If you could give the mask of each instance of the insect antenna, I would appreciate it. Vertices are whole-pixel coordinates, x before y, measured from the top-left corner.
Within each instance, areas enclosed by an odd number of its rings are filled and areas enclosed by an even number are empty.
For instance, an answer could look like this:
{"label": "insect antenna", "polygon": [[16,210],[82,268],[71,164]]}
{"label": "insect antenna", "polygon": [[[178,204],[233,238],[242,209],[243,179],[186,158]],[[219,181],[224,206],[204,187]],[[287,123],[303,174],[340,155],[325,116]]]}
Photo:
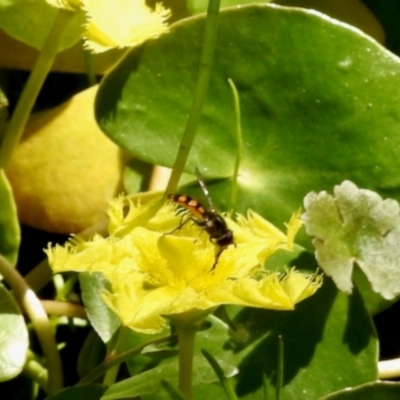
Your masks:
{"label": "insect antenna", "polygon": [[201,173],[197,167],[195,167],[195,171],[198,181],[207,200],[210,206],[211,211],[215,211],[216,209],[210,196],[209,191],[206,185],[203,177]]}

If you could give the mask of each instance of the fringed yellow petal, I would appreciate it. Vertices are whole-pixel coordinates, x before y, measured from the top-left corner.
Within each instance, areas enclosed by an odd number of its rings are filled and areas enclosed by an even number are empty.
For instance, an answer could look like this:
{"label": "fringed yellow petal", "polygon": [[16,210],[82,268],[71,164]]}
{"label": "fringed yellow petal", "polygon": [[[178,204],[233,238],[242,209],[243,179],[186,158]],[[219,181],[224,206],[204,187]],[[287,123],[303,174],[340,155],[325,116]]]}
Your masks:
{"label": "fringed yellow petal", "polygon": [[144,0],[116,0],[112,1],[88,0],[82,0],[84,9],[89,17],[84,36],[85,40],[85,47],[96,53],[100,53],[115,47],[129,47],[139,45],[148,39],[157,37],[168,30],[166,21],[171,15],[170,10],[165,9],[161,4],[157,4],[154,10],[148,7]]}
{"label": "fringed yellow petal", "polygon": [[293,305],[313,295],[316,291],[322,284],[322,275],[313,274],[305,275],[294,269],[291,269],[286,276],[282,279],[282,285],[285,291],[288,295],[293,303]]}
{"label": "fringed yellow petal", "polygon": [[294,239],[298,231],[301,227],[303,225],[303,221],[301,219],[301,210],[298,210],[297,212],[292,215],[290,221],[286,224],[287,230],[287,249],[289,250],[293,249]]}
{"label": "fringed yellow petal", "polygon": [[[113,293],[104,293],[103,298],[107,304],[121,320],[124,325],[127,326],[136,331],[149,334],[153,334],[163,330],[167,323],[159,312],[160,301],[150,298],[154,297],[155,290],[149,292],[154,296],[151,296],[144,302],[141,300],[146,299],[146,296],[139,296],[135,298],[134,295],[135,291],[127,285],[116,285],[113,289]],[[168,300],[168,290],[163,288],[157,292],[161,294],[157,297],[159,298],[164,295],[164,300]]]}

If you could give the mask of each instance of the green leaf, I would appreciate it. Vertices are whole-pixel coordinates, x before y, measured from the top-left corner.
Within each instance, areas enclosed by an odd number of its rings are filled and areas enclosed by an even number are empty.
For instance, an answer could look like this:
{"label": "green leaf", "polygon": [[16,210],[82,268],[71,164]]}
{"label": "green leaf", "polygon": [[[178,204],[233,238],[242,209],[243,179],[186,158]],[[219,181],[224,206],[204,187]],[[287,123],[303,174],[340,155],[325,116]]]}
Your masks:
{"label": "green leaf", "polygon": [[10,292],[0,283],[0,324],[2,333],[0,343],[0,381],[5,381],[14,377],[20,373],[25,363],[29,342],[27,328],[24,319],[18,306]]}
{"label": "green leaf", "polygon": [[14,264],[17,260],[19,247],[21,236],[16,207],[12,193],[12,189],[5,175],[3,169],[0,172],[0,205],[1,203],[0,212],[0,253],[9,261]]}
{"label": "green leaf", "polygon": [[69,400],[73,399],[74,400],[98,400],[102,399],[102,396],[106,389],[106,387],[99,384],[85,384],[74,387],[68,387],[53,395],[48,396],[45,400]]}
{"label": "green leaf", "polygon": [[376,315],[385,310],[391,306],[395,303],[397,299],[390,301],[386,300],[379,294],[374,291],[371,284],[366,276],[356,264],[352,277],[354,284],[360,292],[364,300],[365,305],[368,311],[372,316]]}
{"label": "green leaf", "polygon": [[[283,386],[281,390],[281,400],[303,400],[316,399],[334,391],[376,380],[377,376],[377,339],[369,316],[363,304],[361,297],[355,290],[351,296],[347,296],[337,290],[328,277],[316,294],[297,305],[295,310],[283,312],[270,310],[252,309],[245,309],[232,321],[236,327],[230,346],[226,343],[223,347],[232,349],[240,372],[237,378],[236,391],[239,397],[247,400],[263,398],[263,373],[267,376],[271,389],[267,391],[273,394],[276,383],[278,336],[282,334],[284,350]],[[309,264],[311,260],[303,254],[304,260],[298,260]]]}
{"label": "green leaf", "polygon": [[[164,346],[148,345],[143,349],[141,353],[129,359],[126,363],[127,366],[131,375],[137,375],[156,365],[159,360],[176,357],[177,353],[176,349],[165,348]],[[150,340],[154,339],[158,337],[166,336],[170,333],[167,329],[154,335],[150,335],[141,333],[125,328],[126,330],[124,340],[120,345],[119,351],[123,352],[142,345]]]}
{"label": "green leaf", "polygon": [[[178,370],[178,364],[176,359],[172,362],[166,363],[143,373],[117,383],[111,386],[104,395],[102,399],[107,400],[127,398],[136,396],[140,396],[151,393],[159,393],[162,389],[161,379],[166,379],[177,386]],[[200,356],[194,356],[193,385],[197,385],[206,383],[215,382],[217,379],[213,371],[206,361]],[[226,375],[232,375],[236,368],[228,363],[221,361],[220,364]]]}
{"label": "green leaf", "polygon": [[[39,50],[41,49],[48,35],[53,24],[59,9],[49,5],[45,0],[0,0],[0,28],[4,30],[7,34]],[[59,51],[73,46],[81,38],[83,31],[83,25],[85,21],[85,16],[83,11],[75,12],[76,14],[69,24],[67,29],[60,42]]]}
{"label": "green leaf", "polygon": [[106,343],[110,340],[121,324],[119,319],[108,307],[103,300],[101,296],[103,292],[111,290],[111,286],[101,273],[93,272],[84,272],[79,274],[79,278],[82,291],[82,297],[88,317],[93,327],[102,340]]}
{"label": "green leaf", "polygon": [[337,392],[322,398],[321,400],[389,400],[398,400],[400,397],[400,383],[396,382],[372,382],[358,387],[350,388]]}
{"label": "green leaf", "polygon": [[210,353],[203,349],[202,352],[203,356],[206,358],[210,365],[213,369],[219,380],[219,381],[225,392],[227,399],[232,400],[237,400],[237,397],[233,389],[231,382],[225,375],[224,372],[215,358]]}
{"label": "green leaf", "polygon": [[7,98],[4,93],[0,86],[0,139],[2,139],[4,126],[8,116],[8,111],[9,103]]}
{"label": "green leaf", "polygon": [[78,357],[77,368],[77,372],[80,378],[84,377],[88,374],[97,366],[102,362],[103,362],[106,354],[106,349],[104,344],[95,331],[91,330],[87,336],[82,347]]}
{"label": "green leaf", "polygon": [[[192,173],[197,165],[206,177],[228,178],[232,174],[236,151],[234,138],[232,96],[226,79],[231,78],[239,90],[244,148],[239,174],[237,212],[252,208],[280,227],[300,207],[305,194],[313,190],[322,190],[346,179],[351,179],[359,185],[400,199],[399,161],[400,157],[400,120],[397,116],[400,103],[400,65],[398,59],[371,39],[346,25],[310,11],[259,4],[221,11],[217,46],[210,87],[198,132],[185,170]],[[123,60],[101,83],[96,103],[96,116],[103,130],[116,142],[144,161],[169,166],[173,163],[191,102],[198,69],[204,17],[200,16],[177,22],[171,28],[170,33],[130,51]],[[220,179],[209,187],[221,208],[227,207],[229,196],[229,179]]]}
{"label": "green leaf", "polygon": [[145,190],[148,186],[150,181],[153,168],[153,166],[149,164],[136,159],[132,159],[128,161],[125,167],[123,175],[123,180],[124,188],[127,193],[138,193]]}
{"label": "green leaf", "polygon": [[162,380],[161,382],[162,386],[172,400],[186,400],[186,398],[180,393],[178,389],[173,386],[168,380]]}
{"label": "green leaf", "polygon": [[326,274],[331,276],[339,289],[349,293],[352,288],[352,274],[355,261],[369,280],[374,291],[379,293],[386,299],[392,299],[400,293],[400,260],[398,256],[398,246],[400,242],[400,206],[395,200],[389,199],[384,200],[376,193],[369,190],[361,189],[351,182],[346,181],[335,187],[333,196],[324,191],[319,193],[311,192],[305,197],[304,202],[306,212],[304,216],[306,230],[308,234],[314,238],[313,243],[316,249],[316,257],[319,264]]}
{"label": "green leaf", "polygon": [[[209,383],[207,384],[203,384],[194,386],[191,400],[202,400],[206,399],[219,400],[227,400],[226,396],[222,388],[214,383]],[[165,392],[156,392],[158,393],[141,396],[141,400],[170,400],[171,396]]]}

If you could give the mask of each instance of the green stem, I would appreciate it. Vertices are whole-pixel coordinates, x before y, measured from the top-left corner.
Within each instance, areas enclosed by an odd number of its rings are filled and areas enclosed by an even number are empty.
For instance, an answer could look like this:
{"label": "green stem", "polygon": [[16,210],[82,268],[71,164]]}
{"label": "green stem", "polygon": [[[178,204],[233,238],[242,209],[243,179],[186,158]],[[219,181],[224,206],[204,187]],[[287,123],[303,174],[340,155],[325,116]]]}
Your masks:
{"label": "green stem", "polygon": [[[56,300],[62,301],[65,300],[73,289],[75,285],[79,278],[78,279],[78,274],[74,273],[76,274],[69,275],[66,281],[63,281],[63,283],[62,287],[58,288],[56,287],[57,291]],[[56,276],[53,277],[56,278]]]}
{"label": "green stem", "polygon": [[284,360],[284,347],[283,338],[280,334],[278,337],[278,353],[277,368],[276,387],[275,398],[276,400],[280,400],[281,396],[281,392],[283,385]]}
{"label": "green stem", "polygon": [[216,42],[218,19],[220,4],[220,0],[209,0],[201,57],[200,62],[200,67],[193,100],[186,125],[181,141],[170,178],[166,190],[166,194],[176,192],[180,178],[186,164],[190,150],[193,144],[198,124],[200,119],[205,98],[208,90]]}
{"label": "green stem", "polygon": [[89,86],[91,87],[97,84],[97,81],[94,66],[93,57],[91,53],[87,50],[86,49],[82,49],[83,51],[83,55],[86,72],[87,77]]}
{"label": "green stem", "polygon": [[0,168],[6,169],[12,156],[13,151],[19,142],[22,135],[38,94],[50,69],[57,54],[61,37],[64,32],[66,27],[70,20],[75,14],[66,10],[59,10],[57,16],[51,29],[41,52],[26,84],[19,99],[13,114],[7,127],[2,145],[0,149]]}
{"label": "green stem", "polygon": [[185,396],[184,396],[167,380],[162,379],[161,382],[161,384],[165,391],[169,394],[169,398],[173,399],[174,400],[187,400]]}
{"label": "green stem", "polygon": [[[106,358],[115,357],[121,353],[121,349],[125,348],[128,335],[128,327],[121,326],[118,332],[118,336],[112,349]],[[103,382],[104,385],[109,386],[116,382],[120,364],[116,364],[107,370],[104,377]]]}
{"label": "green stem", "polygon": [[46,391],[48,386],[48,373],[47,369],[42,366],[37,360],[34,354],[31,350],[28,350],[27,357],[25,364],[23,368],[23,373],[30,377],[34,382],[38,383],[42,390]]}
{"label": "green stem", "polygon": [[11,287],[16,298],[21,306],[26,312],[30,319],[36,332],[38,338],[45,358],[49,376],[48,386],[47,390],[49,394],[57,393],[63,386],[63,375],[60,357],[51,324],[44,310],[40,301],[36,295],[26,283],[22,276],[18,272],[4,257],[0,255],[0,273]]}
{"label": "green stem", "polygon": [[107,372],[107,370],[119,364],[128,360],[134,356],[140,354],[144,348],[152,344],[158,344],[170,341],[172,338],[171,334],[167,336],[159,337],[146,342],[134,348],[129,350],[103,362],[95,368],[87,375],[81,379],[78,383],[78,385],[89,383],[93,382]]}
{"label": "green stem", "polygon": [[49,266],[48,260],[47,258],[43,260],[36,266],[26,275],[24,277],[26,283],[30,286],[33,291],[38,292],[44,287],[52,280],[53,276],[52,271]]}
{"label": "green stem", "polygon": [[182,394],[189,399],[191,398],[192,383],[193,361],[194,339],[195,341],[196,330],[190,327],[177,327],[178,338],[179,344],[179,388]]}
{"label": "green stem", "polygon": [[79,305],[63,301],[41,300],[41,304],[48,315],[64,316],[70,318],[75,318],[86,319],[88,318],[84,307]]}
{"label": "green stem", "polygon": [[0,142],[3,136],[3,133],[6,121],[8,117],[8,109],[9,105],[8,100],[0,88]]}
{"label": "green stem", "polygon": [[237,201],[237,181],[240,164],[242,156],[243,148],[243,143],[241,125],[241,118],[240,101],[238,92],[236,87],[233,81],[229,77],[228,82],[231,88],[233,96],[234,109],[235,117],[235,130],[237,146],[237,150],[232,181],[230,198],[229,207],[230,211],[234,209]]}
{"label": "green stem", "polygon": [[234,390],[230,380],[228,377],[226,377],[223,370],[214,357],[208,352],[204,349],[201,350],[201,351],[203,355],[207,360],[210,365],[213,369],[218,378],[221,385],[225,392],[226,396],[228,400],[238,400],[238,398]]}

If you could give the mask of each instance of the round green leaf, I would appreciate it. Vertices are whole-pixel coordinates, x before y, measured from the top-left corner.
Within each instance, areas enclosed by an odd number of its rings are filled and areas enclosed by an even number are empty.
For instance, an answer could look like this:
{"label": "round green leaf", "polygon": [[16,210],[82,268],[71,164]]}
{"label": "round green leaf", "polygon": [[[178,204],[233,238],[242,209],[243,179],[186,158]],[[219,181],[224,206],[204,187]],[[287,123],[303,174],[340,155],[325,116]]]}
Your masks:
{"label": "round green leaf", "polygon": [[18,306],[10,292],[0,283],[0,324],[2,332],[0,343],[0,381],[6,381],[14,377],[20,373],[25,363],[29,342],[27,328],[23,317]]}
{"label": "round green leaf", "polygon": [[[258,4],[223,10],[220,14],[218,38],[210,87],[199,128],[186,170],[193,173],[196,165],[208,177],[231,177],[237,150],[234,138],[232,95],[226,79],[231,78],[238,89],[240,97],[244,149],[239,172],[237,210],[255,209],[276,224],[281,224],[301,206],[304,195],[311,190],[323,190],[349,178],[360,186],[399,198],[400,122],[398,111],[400,104],[400,64],[396,57],[358,30],[313,11]],[[167,34],[130,51],[126,57],[102,82],[98,95],[96,109],[97,118],[103,130],[116,142],[144,161],[169,166],[173,163],[192,99],[198,68],[204,24],[204,15],[177,22]],[[221,205],[227,206],[229,182],[220,182],[213,187]]]}
{"label": "round green leaf", "polygon": [[[4,30],[10,36],[40,50],[48,36],[57,14],[60,10],[50,5],[44,0],[0,0],[0,28]],[[85,21],[84,12],[76,12],[74,17],[70,22],[60,42],[59,51],[71,47],[78,42],[83,32],[83,25]]]}
{"label": "round green leaf", "polygon": [[0,212],[0,253],[13,264],[17,261],[20,240],[20,229],[17,215],[17,211],[13,196],[11,187],[2,169],[0,172],[0,205],[1,203]]}

